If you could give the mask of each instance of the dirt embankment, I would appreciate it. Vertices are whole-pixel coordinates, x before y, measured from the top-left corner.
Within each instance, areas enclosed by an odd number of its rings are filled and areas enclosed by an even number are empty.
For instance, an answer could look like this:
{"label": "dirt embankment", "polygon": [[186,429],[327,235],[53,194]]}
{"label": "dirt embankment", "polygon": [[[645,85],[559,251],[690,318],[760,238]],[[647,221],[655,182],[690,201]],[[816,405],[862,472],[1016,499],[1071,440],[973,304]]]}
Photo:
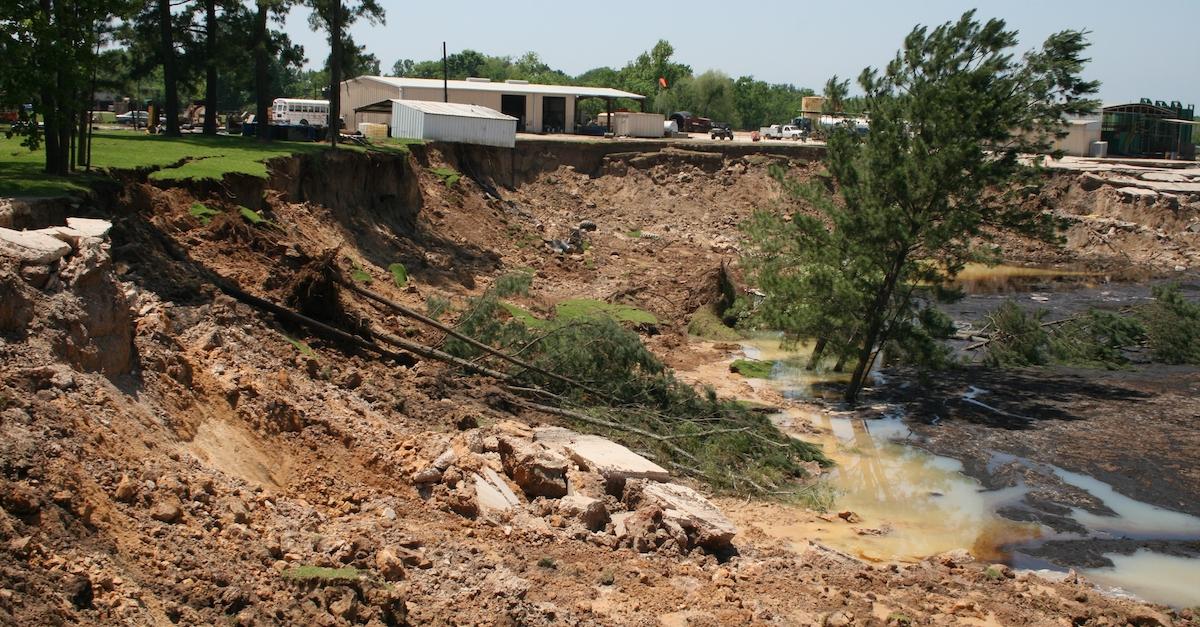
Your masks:
{"label": "dirt embankment", "polygon": [[[511,268],[535,270],[534,292],[521,303],[538,313],[567,295],[634,303],[664,321],[650,345],[668,357],[687,341],[680,331],[721,261],[737,254],[735,225],[757,206],[793,210],[766,171],[775,162],[804,177],[814,165],[784,157],[698,154],[592,155],[579,167],[530,156],[519,180],[502,186],[483,159],[433,146],[406,157],[340,155],[282,164],[267,185],[239,190],[130,184],[113,203],[111,243],[76,252],[33,272],[4,258],[0,288],[0,622],[19,624],[532,624],[1054,624],[1169,624],[1173,619],[1159,609],[1097,596],[1078,582],[1053,583],[949,555],[910,566],[871,566],[817,546],[796,550],[779,545],[750,525],[738,530],[724,564],[702,547],[680,547],[650,527],[647,541],[624,545],[609,526],[593,532],[540,513],[545,505],[512,486],[523,515],[465,515],[441,489],[414,485],[412,473],[433,464],[444,443],[494,431],[504,422],[553,423],[553,418],[504,404],[491,384],[425,361],[406,367],[315,337],[217,292],[213,278],[354,328],[384,330],[436,345],[441,337],[338,292],[303,290],[302,271],[318,258],[372,276],[372,288],[417,310],[432,297],[462,299]],[[551,253],[542,240],[562,238],[585,219],[596,224],[581,252]],[[236,208],[252,195],[268,224],[251,225]],[[386,267],[405,263],[412,281],[402,288],[392,284]],[[430,168],[446,166],[469,175],[447,186]],[[197,201],[218,212],[207,223],[189,211]],[[296,568],[355,568],[350,574]],[[483,442],[480,457],[497,454]]]}

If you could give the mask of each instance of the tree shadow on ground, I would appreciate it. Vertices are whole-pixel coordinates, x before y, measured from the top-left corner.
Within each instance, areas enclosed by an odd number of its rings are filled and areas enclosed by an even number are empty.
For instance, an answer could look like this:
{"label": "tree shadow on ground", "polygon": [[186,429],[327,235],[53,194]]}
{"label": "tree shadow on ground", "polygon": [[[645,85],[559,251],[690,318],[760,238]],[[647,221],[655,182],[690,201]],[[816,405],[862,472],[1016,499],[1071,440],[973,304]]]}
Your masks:
{"label": "tree shadow on ground", "polygon": [[1053,368],[1035,369],[998,369],[979,366],[970,366],[936,374],[936,379],[897,385],[886,392],[889,400],[902,402],[910,406],[914,415],[930,423],[942,420],[961,420],[994,428],[1017,430],[1032,428],[1039,422],[1050,420],[1086,420],[1089,404],[1096,402],[1138,402],[1153,397],[1148,393],[1111,381],[1114,375],[1107,371],[1062,370]]}

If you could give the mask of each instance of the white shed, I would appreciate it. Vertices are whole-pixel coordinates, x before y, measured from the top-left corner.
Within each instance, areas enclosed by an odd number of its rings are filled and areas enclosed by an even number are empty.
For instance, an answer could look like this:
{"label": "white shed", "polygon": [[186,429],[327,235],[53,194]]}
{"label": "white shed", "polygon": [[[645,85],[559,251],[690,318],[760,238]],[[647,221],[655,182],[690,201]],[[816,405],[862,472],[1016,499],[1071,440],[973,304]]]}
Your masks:
{"label": "white shed", "polygon": [[512,148],[515,144],[517,119],[489,108],[477,105],[411,100],[392,99],[391,137],[475,144]]}

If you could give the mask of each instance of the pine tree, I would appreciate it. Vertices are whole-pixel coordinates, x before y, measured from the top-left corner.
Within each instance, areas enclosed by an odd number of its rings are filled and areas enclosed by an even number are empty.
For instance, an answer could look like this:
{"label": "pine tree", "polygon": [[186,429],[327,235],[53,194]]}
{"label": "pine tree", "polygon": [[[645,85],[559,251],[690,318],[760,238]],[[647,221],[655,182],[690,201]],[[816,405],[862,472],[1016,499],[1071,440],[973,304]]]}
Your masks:
{"label": "pine tree", "polygon": [[787,234],[797,239],[791,250],[775,241],[781,232],[761,228],[748,232],[758,257],[782,249],[793,257],[772,263],[813,266],[802,271],[805,275],[839,276],[833,287],[805,291],[788,281],[765,289],[772,308],[802,310],[810,328],[829,320],[837,340],[852,347],[857,363],[844,397],[854,403],[878,349],[914,325],[920,311],[917,295],[924,286],[945,284],[972,257],[974,244],[990,226],[1045,236],[1053,233],[1049,216],[1023,209],[1021,195],[1030,193],[1041,159],[1028,156],[1049,153],[1053,138],[1064,133],[1063,115],[1094,111],[1097,83],[1080,79],[1086,33],[1070,30],[1051,35],[1039,49],[1014,58],[1017,35],[1000,20],[977,21],[972,10],[958,20],[931,29],[919,25],[907,36],[902,49],[884,69],[865,68],[858,80],[870,118],[870,131],[865,137],[844,129],[833,133],[829,140],[827,166],[836,189],[836,201],[824,187],[810,186],[793,192],[815,199],[820,218],[799,216]]}

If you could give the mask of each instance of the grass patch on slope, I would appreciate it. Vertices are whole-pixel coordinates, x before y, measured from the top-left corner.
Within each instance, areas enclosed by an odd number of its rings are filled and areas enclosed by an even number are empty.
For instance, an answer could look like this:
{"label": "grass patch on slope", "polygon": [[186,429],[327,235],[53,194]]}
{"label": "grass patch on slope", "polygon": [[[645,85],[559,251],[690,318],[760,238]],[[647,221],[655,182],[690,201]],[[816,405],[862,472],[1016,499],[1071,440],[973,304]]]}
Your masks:
{"label": "grass patch on slope", "polygon": [[750,378],[764,379],[769,378],[773,370],[773,363],[766,361],[742,359],[734,360],[730,365],[730,371],[735,372],[745,377]]}
{"label": "grass patch on slope", "polygon": [[658,324],[657,318],[652,314],[643,310],[627,305],[610,303],[593,299],[569,299],[556,304],[556,318],[567,320],[601,316],[610,318],[619,322],[626,322],[634,324]]}
{"label": "grass patch on slope", "polygon": [[734,342],[744,339],[743,334],[736,330],[725,325],[710,306],[704,306],[693,313],[688,325],[688,333],[693,336],[708,340],[720,342]]}
{"label": "grass patch on slope", "polygon": [[[172,138],[133,131],[95,131],[92,149],[93,170],[130,170],[159,168],[149,176],[154,180],[217,180],[228,174],[242,174],[260,178],[267,177],[267,161],[273,158],[321,152],[330,149],[326,143],[276,141],[263,143],[252,137],[188,135]],[[42,171],[44,164],[44,149],[32,151],[20,144],[20,138],[0,138],[0,197],[52,196],[84,192],[97,173],[90,176],[79,173],[64,177],[47,176]],[[338,149],[358,152],[371,151],[407,155],[409,145],[421,142],[410,140],[388,140],[367,148],[353,144],[341,144]]]}

